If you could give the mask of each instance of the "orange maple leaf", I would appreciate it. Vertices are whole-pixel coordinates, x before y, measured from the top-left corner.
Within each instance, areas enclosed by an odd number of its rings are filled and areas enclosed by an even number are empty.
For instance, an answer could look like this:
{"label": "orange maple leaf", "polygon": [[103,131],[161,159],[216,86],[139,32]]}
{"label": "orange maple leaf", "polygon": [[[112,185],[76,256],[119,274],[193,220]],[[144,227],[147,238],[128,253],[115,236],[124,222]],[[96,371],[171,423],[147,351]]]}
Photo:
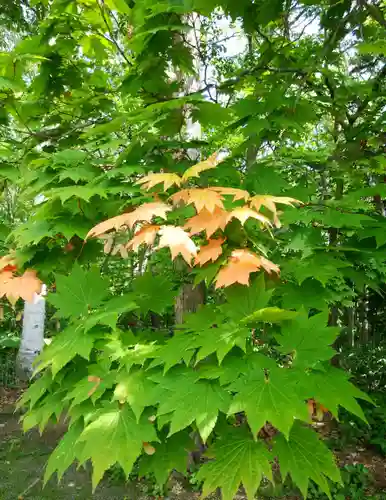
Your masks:
{"label": "orange maple leaf", "polygon": [[209,239],[208,244],[200,248],[200,252],[197,255],[195,259],[195,265],[199,265],[202,266],[206,263],[210,261],[215,262],[222,253],[222,245],[226,239],[219,238],[221,239]]}
{"label": "orange maple leaf", "polygon": [[248,218],[253,218],[260,221],[263,224],[267,226],[272,226],[272,224],[268,218],[252,209],[246,205],[245,206],[237,208],[231,211],[228,216],[227,221],[229,222],[232,218],[236,218],[240,221],[243,226]]}
{"label": "orange maple leaf", "polygon": [[250,199],[250,204],[255,210],[259,211],[262,206],[266,207],[270,211],[273,213],[274,223],[277,227],[282,227],[278,217],[277,212],[276,204],[282,204],[292,206],[295,204],[302,204],[302,202],[293,198],[287,197],[281,197],[266,195],[256,195]]}
{"label": "orange maple leaf", "polygon": [[164,184],[164,189],[165,191],[173,185],[180,186],[182,180],[177,174],[171,173],[152,173],[145,176],[138,180],[135,184],[140,184],[144,189],[148,190],[155,186],[159,184]]}
{"label": "orange maple leaf", "polygon": [[214,191],[209,188],[194,188],[190,189],[185,189],[180,191],[176,193],[170,197],[173,203],[176,204],[181,201],[187,204],[194,204],[195,207],[198,213],[205,208],[210,212],[213,213],[217,207],[219,208],[223,208],[222,197],[220,193]]}
{"label": "orange maple leaf", "polygon": [[11,271],[7,271],[0,273],[0,297],[6,296],[10,303],[15,304],[18,299],[21,298],[28,302],[33,302],[35,295],[40,293],[42,289],[42,284],[41,280],[37,278],[35,270],[26,270],[22,276],[14,276]]}
{"label": "orange maple leaf", "polygon": [[233,251],[227,263],[220,271],[217,276],[216,283],[216,288],[227,287],[235,283],[238,283],[249,286],[249,278],[251,273],[257,271],[261,268],[264,268],[269,273],[272,271],[279,272],[279,268],[267,259],[248,250],[243,249]]}
{"label": "orange maple leaf", "polygon": [[126,248],[134,251],[138,251],[139,247],[143,244],[150,246],[153,245],[157,234],[161,226],[155,225],[146,225],[137,231],[132,239],[127,243]]}
{"label": "orange maple leaf", "polygon": [[228,213],[220,208],[216,207],[213,213],[209,212],[208,210],[204,209],[197,214],[189,219],[184,226],[184,229],[190,229],[190,234],[193,235],[205,231],[208,238],[213,234],[219,229],[224,230],[227,223],[227,219]]}
{"label": "orange maple leaf", "polygon": [[16,261],[14,257],[10,255],[6,255],[0,258],[0,271],[3,270],[10,271],[14,271],[18,268],[17,267],[15,264]]}
{"label": "orange maple leaf", "polygon": [[215,152],[205,160],[200,162],[197,164],[187,169],[184,173],[182,177],[182,181],[185,181],[192,177],[199,177],[200,173],[207,170],[215,168],[219,164],[218,158],[218,154],[219,153]]}
{"label": "orange maple leaf", "polygon": [[181,254],[185,261],[190,265],[192,258],[196,256],[197,252],[197,248],[195,244],[191,239],[187,233],[180,227],[172,226],[162,226],[159,231],[160,239],[159,243],[158,248],[169,247],[171,252],[172,260],[176,258],[178,254]]}
{"label": "orange maple leaf", "polygon": [[169,205],[161,202],[150,202],[139,206],[134,211],[117,216],[102,222],[93,227],[86,236],[86,239],[90,237],[99,237],[112,230],[119,231],[124,226],[132,228],[136,222],[145,222],[150,223],[155,216],[165,219],[167,218],[166,213],[172,209]]}
{"label": "orange maple leaf", "polygon": [[249,192],[239,189],[235,188],[219,187],[211,187],[210,189],[220,193],[220,194],[233,196],[233,201],[243,200],[247,201],[250,197]]}

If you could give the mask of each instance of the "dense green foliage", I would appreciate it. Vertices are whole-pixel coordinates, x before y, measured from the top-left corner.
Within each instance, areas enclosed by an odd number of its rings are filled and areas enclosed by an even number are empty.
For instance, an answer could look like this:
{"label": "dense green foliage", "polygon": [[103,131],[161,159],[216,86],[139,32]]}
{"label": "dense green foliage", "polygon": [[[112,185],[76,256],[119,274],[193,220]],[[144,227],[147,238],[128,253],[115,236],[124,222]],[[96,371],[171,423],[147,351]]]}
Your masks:
{"label": "dense green foliage", "polygon": [[[173,469],[185,473],[191,452],[199,447],[206,457],[197,474],[205,495],[221,487],[224,500],[232,500],[241,483],[251,499],[263,478],[278,482],[271,465],[278,458],[282,482],[288,474],[305,497],[311,480],[328,496],[331,482],[342,481],[332,454],[311,426],[310,404],[317,416],[327,410],[337,418],[340,406],[366,421],[358,399],[371,400],[350,382],[348,374],[329,360],[345,345],[380,340],[384,323],[383,308],[378,309],[386,274],[385,166],[386,26],[384,2],[319,0],[76,0],[37,0],[23,3],[11,2],[0,18],[9,42],[0,55],[0,173],[6,213],[2,243],[4,254],[13,250],[19,269],[33,268],[50,289],[48,299],[62,328],[42,354],[37,369],[40,374],[19,403],[28,407],[23,427],[45,427],[49,420],[67,414],[71,427],[47,463],[46,480],[57,470],[59,478],[72,463],[92,460],[94,486],[116,462],[128,476],[136,463],[141,474],[152,474],[162,486]],[[85,237],[97,223],[176,193],[175,186],[144,191],[136,181],[152,172],[182,175],[191,166],[219,150],[223,162],[187,183],[189,188],[223,187],[247,190],[251,194],[301,199],[302,207],[280,205],[279,224],[267,231],[251,218],[244,224],[235,219],[219,232],[226,238],[223,256],[215,262],[192,270],[177,259],[173,263],[166,247],[156,252],[144,244],[136,254],[124,245],[133,237],[132,229],[112,232],[104,253],[99,240]],[[257,252],[280,266],[281,274],[251,274],[250,286],[235,284],[220,291],[214,288],[215,277],[234,248]],[[205,289],[205,304],[174,325],[174,306],[184,288],[193,282]],[[169,212],[165,225],[183,226],[196,213],[189,204]],[[224,195],[223,202],[227,211],[240,206],[240,201]],[[263,204],[261,214],[275,219],[273,208]],[[205,241],[203,234],[192,236],[198,247]],[[200,124],[200,133],[193,133],[192,124]]]}

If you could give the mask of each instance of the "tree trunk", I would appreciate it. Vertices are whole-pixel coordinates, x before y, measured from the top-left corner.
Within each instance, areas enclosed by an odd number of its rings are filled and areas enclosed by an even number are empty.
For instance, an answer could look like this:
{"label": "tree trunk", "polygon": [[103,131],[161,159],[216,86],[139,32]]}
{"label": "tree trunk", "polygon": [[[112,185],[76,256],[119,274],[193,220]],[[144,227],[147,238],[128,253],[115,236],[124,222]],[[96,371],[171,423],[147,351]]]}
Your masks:
{"label": "tree trunk", "polygon": [[191,284],[184,284],[181,289],[179,294],[176,298],[175,307],[175,320],[176,324],[180,324],[183,322],[183,318],[184,314],[191,312],[196,312],[200,305],[204,304],[205,298],[205,287],[202,282],[199,285],[195,286]]}
{"label": "tree trunk", "polygon": [[25,302],[24,307],[21,343],[17,357],[16,372],[19,379],[23,381],[29,380],[33,372],[33,364],[36,358],[43,348],[44,342],[45,305],[45,299],[43,294],[36,294],[33,302]]}

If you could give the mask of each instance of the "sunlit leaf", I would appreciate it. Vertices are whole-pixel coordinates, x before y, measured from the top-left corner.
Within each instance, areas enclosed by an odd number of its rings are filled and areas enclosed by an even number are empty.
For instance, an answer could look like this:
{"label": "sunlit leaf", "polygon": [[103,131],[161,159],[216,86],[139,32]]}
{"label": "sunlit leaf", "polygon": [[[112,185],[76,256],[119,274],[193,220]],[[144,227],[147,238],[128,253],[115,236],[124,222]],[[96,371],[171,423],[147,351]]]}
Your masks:
{"label": "sunlit leaf", "polygon": [[160,238],[158,248],[168,247],[171,252],[172,261],[180,254],[189,265],[193,259],[197,254],[197,248],[194,242],[182,228],[173,226],[162,226],[159,232]]}
{"label": "sunlit leaf", "polygon": [[171,187],[171,186],[175,185],[179,186],[181,183],[181,178],[177,174],[169,173],[153,173],[143,177],[135,183],[141,185],[144,189],[148,190],[155,186],[159,184],[163,184],[165,191]]}
{"label": "sunlit leaf", "polygon": [[182,181],[185,181],[193,177],[199,177],[201,172],[211,169],[215,168],[219,162],[218,158],[218,154],[219,153],[215,152],[205,160],[202,161],[186,170],[182,177]]}
{"label": "sunlit leaf", "polygon": [[158,217],[166,219],[166,213],[171,210],[171,207],[161,202],[153,202],[149,203],[146,203],[140,206],[133,211],[112,218],[98,224],[89,231],[86,238],[93,237],[97,237],[111,230],[119,231],[123,227],[132,228],[136,222],[146,222],[150,223],[154,217]]}

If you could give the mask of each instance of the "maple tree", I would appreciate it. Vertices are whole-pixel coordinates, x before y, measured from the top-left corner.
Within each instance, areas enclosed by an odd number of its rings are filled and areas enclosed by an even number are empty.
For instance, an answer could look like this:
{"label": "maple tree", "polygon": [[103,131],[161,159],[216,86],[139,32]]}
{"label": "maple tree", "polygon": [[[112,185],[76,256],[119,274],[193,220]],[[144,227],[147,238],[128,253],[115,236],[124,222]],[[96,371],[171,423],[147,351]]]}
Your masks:
{"label": "maple tree", "polygon": [[[14,256],[1,259],[0,293],[12,300],[31,297],[45,281],[49,289],[48,299],[65,326],[42,352],[35,370],[40,374],[18,403],[28,409],[23,418],[25,430],[37,425],[42,431],[48,422],[67,415],[70,426],[47,463],[45,481],[56,472],[59,478],[72,463],[92,460],[94,487],[115,462],[128,474],[136,462],[142,474],[153,474],[163,487],[173,469],[186,473],[189,455],[199,438],[206,453],[198,473],[205,495],[220,487],[224,500],[232,500],[241,484],[252,499],[262,479],[273,480],[272,467],[278,460],[282,482],[289,475],[304,496],[312,480],[329,496],[329,480],[340,481],[333,455],[312,426],[315,415],[327,410],[337,418],[339,406],[365,419],[358,400],[371,400],[351,383],[344,371],[331,365],[336,339],[348,313],[381,288],[385,280],[384,145],[382,108],[384,101],[384,14],[382,8],[370,2],[289,1],[117,1],[53,2],[27,2],[17,15],[28,13],[21,38],[0,58],[0,176],[7,190],[11,184],[22,193],[27,209],[11,223],[4,242],[4,255]],[[205,288],[205,303],[185,315],[181,324],[173,325],[173,307],[184,284]],[[243,48],[236,58],[224,55],[217,16],[243,31]],[[197,72],[197,58],[206,69],[202,88],[187,90],[187,80]],[[196,28],[191,17],[197,14],[204,20],[194,44],[186,35]],[[200,123],[202,136],[196,140],[187,132],[187,121]],[[316,23],[317,34],[308,31]]]}

